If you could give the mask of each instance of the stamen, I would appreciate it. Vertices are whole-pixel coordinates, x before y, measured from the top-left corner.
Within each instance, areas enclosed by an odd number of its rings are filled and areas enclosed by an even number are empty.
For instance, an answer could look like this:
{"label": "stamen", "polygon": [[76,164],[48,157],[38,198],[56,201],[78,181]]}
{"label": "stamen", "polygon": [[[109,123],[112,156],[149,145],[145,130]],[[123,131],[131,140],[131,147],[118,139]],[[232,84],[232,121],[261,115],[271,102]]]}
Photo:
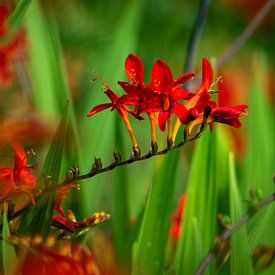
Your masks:
{"label": "stamen", "polygon": [[92,73],[96,75],[96,79],[95,77],[94,81],[97,79],[101,80],[104,85],[107,89],[111,89],[110,88],[108,84],[105,79],[102,78],[96,71],[92,71]]}
{"label": "stamen", "polygon": [[220,77],[217,77],[216,81],[212,83],[210,87],[211,87],[221,82],[222,82],[222,76],[218,76]]}

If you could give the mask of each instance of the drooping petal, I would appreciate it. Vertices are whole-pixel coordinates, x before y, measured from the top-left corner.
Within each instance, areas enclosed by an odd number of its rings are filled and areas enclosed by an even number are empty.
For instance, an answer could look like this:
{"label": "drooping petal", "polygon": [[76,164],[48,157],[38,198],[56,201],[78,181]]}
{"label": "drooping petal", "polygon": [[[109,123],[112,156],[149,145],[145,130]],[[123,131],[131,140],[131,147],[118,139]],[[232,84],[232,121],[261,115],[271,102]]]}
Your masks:
{"label": "drooping petal", "polygon": [[178,117],[181,122],[181,123],[185,123],[186,119],[188,115],[188,111],[186,109],[184,105],[178,102],[173,102],[172,109],[171,107],[171,112],[175,113]]}
{"label": "drooping petal", "polygon": [[245,109],[249,107],[248,106],[243,104],[242,105],[238,105],[225,107],[221,107],[213,108],[211,113],[211,117],[212,121],[230,125],[236,128],[240,128],[241,127],[241,123],[239,119],[239,117],[245,115],[246,113]]}
{"label": "drooping petal", "polygon": [[87,117],[89,117],[108,108],[112,107],[114,105],[111,103],[103,103],[105,104],[101,104],[94,107],[87,115]]}
{"label": "drooping petal", "polygon": [[127,94],[133,96],[141,96],[141,89],[139,87],[129,84],[131,83],[126,82],[118,81],[118,83]]}
{"label": "drooping petal", "polygon": [[133,54],[129,54],[125,62],[125,68],[126,74],[131,83],[132,83],[135,85],[141,85],[143,88],[144,84],[144,67],[142,62],[141,59],[137,56]]}
{"label": "drooping petal", "polygon": [[213,70],[211,65],[206,58],[203,58],[202,63],[202,79],[201,90],[209,89],[213,82],[214,74]]}
{"label": "drooping petal", "polygon": [[161,131],[165,131],[166,123],[166,122],[168,119],[170,115],[169,111],[164,111],[166,112],[161,111],[160,113],[159,111],[158,121],[159,127]]}
{"label": "drooping petal", "polygon": [[151,81],[149,85],[147,86],[149,89],[163,93],[168,93],[172,90],[173,84],[173,79],[171,71],[167,64],[161,60],[157,60],[157,61],[154,65],[151,72]]}
{"label": "drooping petal", "polygon": [[187,81],[195,76],[195,73],[191,72],[190,72],[183,74],[178,77],[174,80],[174,85],[178,85],[180,86],[184,85]]}
{"label": "drooping petal", "polygon": [[109,99],[113,102],[111,103],[115,104],[118,98],[118,95],[111,90],[112,89],[107,88],[107,90],[103,92],[109,97]]}

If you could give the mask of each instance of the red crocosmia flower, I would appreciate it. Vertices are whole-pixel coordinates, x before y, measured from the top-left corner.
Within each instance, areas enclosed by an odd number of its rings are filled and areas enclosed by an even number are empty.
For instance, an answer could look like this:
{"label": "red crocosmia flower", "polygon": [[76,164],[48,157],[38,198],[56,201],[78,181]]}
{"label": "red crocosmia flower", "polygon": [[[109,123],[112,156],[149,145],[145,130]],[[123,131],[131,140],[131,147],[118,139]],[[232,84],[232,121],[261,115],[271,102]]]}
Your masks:
{"label": "red crocosmia flower", "polygon": [[143,120],[143,118],[139,115],[123,104],[119,99],[118,95],[113,92],[108,86],[105,82],[104,85],[105,85],[105,89],[104,93],[108,96],[111,101],[111,103],[106,103],[95,106],[87,115],[87,117],[93,116],[93,115],[106,109],[111,108],[111,112],[115,109],[116,109],[123,120],[129,133],[132,140],[133,146],[135,150],[139,150],[138,148],[138,144],[136,139],[132,128],[131,125],[128,114],[129,113],[139,120]]}
{"label": "red crocosmia flower", "polygon": [[[239,105],[224,107],[219,107],[213,108],[209,117],[208,121],[211,123],[211,121],[225,124],[230,125],[236,128],[240,128],[241,127],[241,123],[239,119],[239,117],[247,114],[247,111],[244,110],[249,107],[247,106],[249,105],[241,104],[243,105]],[[210,128],[212,131],[213,127],[213,124],[210,124]]]}
{"label": "red crocosmia flower", "polygon": [[202,63],[202,80],[200,88],[198,92],[189,100],[184,104],[185,108],[189,111],[189,120],[191,120],[190,117],[193,118],[199,115],[209,103],[210,99],[210,95],[208,91],[213,84],[214,74],[213,70],[211,65],[206,58],[203,58]]}
{"label": "red crocosmia flower", "polygon": [[144,67],[142,62],[140,58],[133,54],[129,54],[125,62],[125,71],[130,83],[126,82],[118,81],[118,83],[128,95],[121,96],[120,101],[121,103],[130,105],[135,107],[135,113],[141,113],[141,106],[147,106],[146,111],[148,114],[153,107],[154,109],[154,105],[156,97],[152,91],[148,89],[144,86]]}
{"label": "red crocosmia flower", "polygon": [[111,103],[106,103],[95,106],[87,115],[87,117],[93,116],[93,115],[106,109],[111,108],[111,112],[112,111],[115,109],[116,109],[124,121],[128,119],[128,113],[132,114],[134,117],[140,120],[143,120],[143,118],[138,115],[137,115],[129,108],[120,102],[118,95],[113,92],[110,88],[107,88],[104,92],[109,98],[111,101]]}
{"label": "red crocosmia flower", "polygon": [[[160,130],[163,131],[165,130],[166,121],[171,117],[172,113],[176,114],[181,122],[183,123],[187,116],[187,111],[184,105],[178,102],[179,100],[186,99],[190,99],[190,94],[186,90],[180,87],[195,74],[191,73],[187,73],[179,77],[174,80],[170,69],[166,63],[159,59],[154,65],[151,72],[151,81],[147,88],[153,91],[157,96],[158,106],[154,110],[159,112],[158,121]],[[144,109],[146,111],[146,105]]]}
{"label": "red crocosmia flower", "polygon": [[[224,107],[213,107],[211,110],[210,114],[207,119],[206,122],[209,126],[211,131],[213,130],[214,126],[214,122],[225,124],[232,126],[236,128],[240,128],[241,127],[241,123],[239,119],[239,117],[240,117],[247,114],[246,110],[244,109],[248,108],[248,106],[243,104],[241,105],[230,106]],[[204,114],[202,112],[196,119],[190,122],[187,126],[187,132],[190,133],[195,125],[201,125],[203,122],[203,118]]]}
{"label": "red crocosmia flower", "polygon": [[144,67],[142,62],[140,58],[137,56],[133,54],[129,54],[125,62],[125,71],[128,78],[133,85],[138,86],[144,87]]}
{"label": "red crocosmia flower", "polygon": [[4,168],[0,169],[0,200],[6,199],[11,197],[18,193],[24,193],[24,192],[28,194],[33,204],[35,203],[34,197],[32,192],[37,191],[36,186],[36,179],[30,170],[31,166],[28,166],[27,161],[27,155],[23,148],[18,144],[14,142],[13,144],[15,157],[15,162],[14,169]]}
{"label": "red crocosmia flower", "polygon": [[80,186],[77,184],[70,183],[57,189],[55,197],[55,206],[54,206],[56,211],[60,213],[61,216],[65,217],[65,215],[64,211],[61,206],[62,202],[67,195],[71,188],[74,187],[79,190],[80,190]]}
{"label": "red crocosmia flower", "polygon": [[186,198],[187,198],[185,193],[183,193],[180,197],[175,213],[173,214],[172,223],[169,235],[171,240],[176,241],[179,239],[181,231],[181,224],[184,211],[186,203]]}

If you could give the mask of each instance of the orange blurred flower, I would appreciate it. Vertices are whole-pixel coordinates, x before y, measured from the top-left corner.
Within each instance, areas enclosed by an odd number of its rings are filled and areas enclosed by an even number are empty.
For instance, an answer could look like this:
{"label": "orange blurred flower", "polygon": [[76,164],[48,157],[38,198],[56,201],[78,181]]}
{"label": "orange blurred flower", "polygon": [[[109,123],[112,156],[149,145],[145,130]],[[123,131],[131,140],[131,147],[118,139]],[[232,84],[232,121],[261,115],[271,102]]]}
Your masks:
{"label": "orange blurred flower", "polygon": [[[0,83],[5,86],[7,86],[11,84],[12,78],[12,71],[11,62],[15,55],[18,49],[25,44],[25,34],[23,31],[19,31],[14,37],[7,42],[1,43],[0,44]],[[6,20],[9,14],[9,11],[7,7],[2,5],[1,7],[0,5],[0,39],[2,38],[9,39],[9,36],[8,38],[6,37],[8,33],[9,27],[7,24]]]}
{"label": "orange blurred flower", "polygon": [[14,195],[22,193],[27,193],[29,196],[33,204],[36,202],[34,198],[33,193],[38,191],[36,187],[36,179],[29,168],[33,168],[27,164],[27,159],[29,152],[27,154],[24,150],[18,143],[14,142],[13,141],[13,145],[15,158],[14,169],[8,168],[0,168],[0,201],[12,198]]}
{"label": "orange blurred flower", "polygon": [[181,231],[181,224],[187,198],[185,193],[184,193],[180,196],[179,201],[177,207],[173,215],[171,228],[170,229],[169,235],[171,240],[177,241],[179,239]]}

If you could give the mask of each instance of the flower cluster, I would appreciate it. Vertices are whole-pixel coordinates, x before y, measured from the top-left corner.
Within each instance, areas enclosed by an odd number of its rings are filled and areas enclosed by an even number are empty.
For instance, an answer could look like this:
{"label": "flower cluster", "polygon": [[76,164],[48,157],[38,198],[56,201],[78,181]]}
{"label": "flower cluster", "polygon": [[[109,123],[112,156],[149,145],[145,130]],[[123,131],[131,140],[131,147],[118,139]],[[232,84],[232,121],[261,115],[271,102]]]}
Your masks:
{"label": "flower cluster", "polygon": [[[112,110],[116,109],[122,118],[130,134],[133,144],[134,152],[139,152],[138,145],[129,120],[129,113],[139,120],[143,120],[142,114],[146,113],[149,118],[151,125],[151,140],[153,153],[157,151],[156,126],[158,124],[160,130],[165,131],[167,125],[167,138],[168,146],[173,146],[176,137],[180,126],[184,124],[186,134],[190,135],[193,128],[197,125],[209,125],[212,132],[215,122],[217,122],[230,125],[237,128],[241,126],[239,117],[246,114],[247,105],[241,105],[222,107],[217,107],[216,102],[211,99],[212,88],[220,79],[214,80],[214,72],[208,60],[204,58],[202,61],[202,78],[200,87],[197,93],[191,92],[182,87],[186,82],[194,77],[195,73],[189,72],[185,73],[174,79],[170,69],[166,63],[161,60],[157,60],[152,69],[150,77],[150,83],[144,84],[144,67],[140,58],[133,54],[129,54],[125,63],[125,69],[129,82],[118,81],[118,83],[126,93],[120,97],[114,92],[110,88],[107,83],[103,80],[105,94],[109,97],[112,103],[105,103],[94,107],[87,115],[89,117],[108,108]],[[174,114],[177,118],[173,129],[173,116]]]}

